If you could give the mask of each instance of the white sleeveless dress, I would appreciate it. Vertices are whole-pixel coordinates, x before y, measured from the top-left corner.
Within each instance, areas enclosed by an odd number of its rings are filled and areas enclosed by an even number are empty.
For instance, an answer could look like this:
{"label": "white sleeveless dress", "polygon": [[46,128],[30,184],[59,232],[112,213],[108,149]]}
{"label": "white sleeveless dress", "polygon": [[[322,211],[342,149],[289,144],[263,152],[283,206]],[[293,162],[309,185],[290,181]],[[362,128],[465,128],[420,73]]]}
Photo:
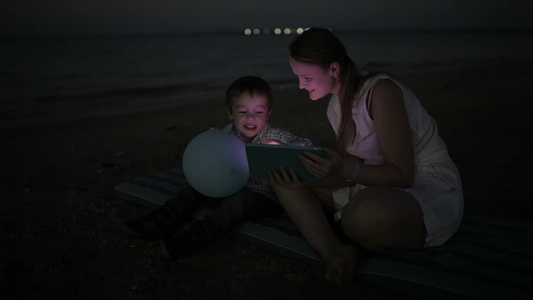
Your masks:
{"label": "white sleeveless dress", "polygon": [[[383,164],[383,158],[377,142],[373,120],[369,116],[368,110],[371,100],[369,96],[378,81],[388,79],[394,82],[402,89],[404,101],[407,111],[413,138],[413,148],[415,160],[415,177],[413,185],[408,188],[399,188],[412,194],[420,204],[422,210],[427,233],[426,240],[426,247],[430,247],[442,245],[458,230],[463,214],[463,198],[462,187],[458,169],[448,154],[446,145],[438,134],[436,122],[421,105],[416,96],[408,89],[386,74],[379,74],[367,80],[356,97],[357,101],[352,109],[352,118],[356,125],[356,133],[353,143],[346,149],[349,154],[365,159],[364,164]],[[338,221],[342,209],[353,197],[359,190],[367,188],[360,184],[332,190],[333,197],[337,210],[335,216]],[[340,105],[338,95],[333,95],[330,100],[327,112],[328,118],[336,133],[340,122]],[[368,102],[364,100],[368,98]]]}

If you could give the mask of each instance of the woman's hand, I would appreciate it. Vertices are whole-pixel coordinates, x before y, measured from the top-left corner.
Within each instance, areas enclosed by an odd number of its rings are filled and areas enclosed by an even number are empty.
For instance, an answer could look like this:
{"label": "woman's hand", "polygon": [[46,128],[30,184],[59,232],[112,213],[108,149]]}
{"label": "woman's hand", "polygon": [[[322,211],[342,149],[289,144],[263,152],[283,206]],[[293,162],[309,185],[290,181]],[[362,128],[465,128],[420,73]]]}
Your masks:
{"label": "woman's hand", "polygon": [[332,176],[341,176],[344,171],[344,161],[342,157],[336,152],[325,147],[326,157],[322,157],[307,151],[303,154],[298,157],[306,169],[313,175],[319,178],[323,179]]}
{"label": "woman's hand", "polygon": [[302,187],[306,186],[306,182],[300,181],[298,176],[295,171],[291,170],[287,171],[285,168],[281,168],[278,170],[274,168],[269,170],[269,176],[271,184],[274,190],[281,188],[284,189],[298,189]]}

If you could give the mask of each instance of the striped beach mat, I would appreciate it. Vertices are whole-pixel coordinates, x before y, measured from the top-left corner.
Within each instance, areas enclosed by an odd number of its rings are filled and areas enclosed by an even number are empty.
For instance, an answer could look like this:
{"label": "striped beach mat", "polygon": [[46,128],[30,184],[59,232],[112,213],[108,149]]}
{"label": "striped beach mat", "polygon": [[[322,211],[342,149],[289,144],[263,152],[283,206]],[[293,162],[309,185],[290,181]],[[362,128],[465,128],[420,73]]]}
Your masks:
{"label": "striped beach mat", "polygon": [[[506,220],[466,214],[458,232],[443,246],[414,251],[397,251],[385,254],[366,253],[359,259],[356,272],[356,280],[365,281],[390,290],[426,299],[533,299],[533,224],[514,222]],[[247,241],[265,249],[288,256],[307,263],[324,267],[323,262],[314,249],[308,244],[294,225],[285,215],[278,218],[265,218],[245,222],[235,229],[235,237]],[[154,208],[162,205],[187,184],[181,169],[170,169],[145,177],[137,178],[118,184],[114,189],[120,197],[142,205]],[[204,209],[197,212],[197,217],[202,218],[210,210]]]}

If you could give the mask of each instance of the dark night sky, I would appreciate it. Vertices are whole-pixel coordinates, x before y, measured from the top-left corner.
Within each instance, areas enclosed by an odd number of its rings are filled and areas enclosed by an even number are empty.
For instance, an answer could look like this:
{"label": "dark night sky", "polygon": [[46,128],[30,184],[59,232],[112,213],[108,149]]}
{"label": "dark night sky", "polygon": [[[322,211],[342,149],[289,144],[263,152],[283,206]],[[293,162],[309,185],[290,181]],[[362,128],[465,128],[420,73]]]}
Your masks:
{"label": "dark night sky", "polygon": [[206,31],[241,31],[245,28],[306,27],[313,26],[330,27],[336,29],[360,29],[364,30],[383,29],[416,30],[449,29],[460,30],[464,29],[501,30],[533,30],[532,19],[533,12],[531,0],[351,0],[281,0],[259,1],[242,0],[226,1],[203,0],[63,0],[6,0],[0,2],[0,36],[12,35],[99,34],[144,33],[176,33]]}

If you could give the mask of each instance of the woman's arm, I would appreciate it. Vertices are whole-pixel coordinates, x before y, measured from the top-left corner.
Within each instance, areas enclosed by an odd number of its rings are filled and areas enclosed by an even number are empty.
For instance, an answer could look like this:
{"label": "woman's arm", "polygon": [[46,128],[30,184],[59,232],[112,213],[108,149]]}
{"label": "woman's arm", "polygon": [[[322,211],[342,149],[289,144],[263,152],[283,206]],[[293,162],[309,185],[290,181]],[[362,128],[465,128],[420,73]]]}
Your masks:
{"label": "woman's arm", "polygon": [[360,175],[357,181],[368,186],[383,186],[406,187],[411,185],[414,179],[415,172],[412,135],[408,117],[403,98],[403,94],[400,87],[390,80],[382,80],[376,84],[372,92],[369,113],[374,122],[375,126],[377,141],[383,156],[384,162],[382,165],[370,166],[365,165],[361,166]]}
{"label": "woman's arm", "polygon": [[[353,184],[357,182],[367,186],[381,186],[406,187],[412,184],[414,177],[414,164],[413,145],[410,126],[400,87],[391,81],[383,80],[376,84],[371,95],[370,116],[374,119],[377,141],[384,159],[384,163],[380,165],[369,165],[363,164],[354,157],[350,159],[342,159],[338,153],[327,149],[328,158],[317,157],[310,154],[306,157],[301,157],[302,162],[311,173],[318,177],[326,179],[319,186],[323,187],[336,188]],[[350,182],[346,180],[351,178],[355,179]],[[356,162],[361,164],[356,168]],[[356,177],[352,178],[355,173]]]}

